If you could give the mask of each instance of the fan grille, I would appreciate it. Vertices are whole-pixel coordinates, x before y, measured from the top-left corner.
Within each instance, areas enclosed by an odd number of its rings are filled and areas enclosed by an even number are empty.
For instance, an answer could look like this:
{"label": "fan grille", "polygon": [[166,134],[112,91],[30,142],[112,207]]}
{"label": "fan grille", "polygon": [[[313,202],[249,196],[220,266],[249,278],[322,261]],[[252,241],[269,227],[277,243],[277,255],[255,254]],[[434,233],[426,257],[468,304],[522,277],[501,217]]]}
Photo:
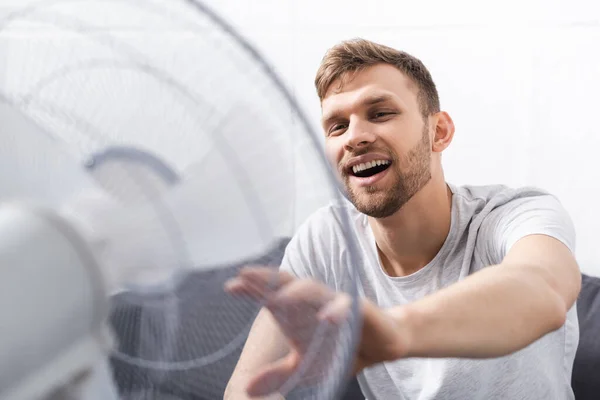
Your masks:
{"label": "fan grille", "polygon": [[[124,399],[211,399],[221,397],[260,304],[224,294],[223,284],[248,262],[278,266],[289,238],[310,211],[339,195],[313,132],[291,97],[266,62],[236,31],[200,2],[178,0],[26,1],[0,17],[0,47],[6,55],[5,78],[0,91],[4,99],[60,142],[106,192],[126,209],[108,222],[98,221],[118,249],[111,261],[133,258],[151,271],[150,264],[157,264],[177,278],[152,288],[139,279],[124,283],[124,290],[112,297],[111,323],[120,342],[112,358],[116,381]],[[337,336],[325,326],[310,339],[314,355],[329,351],[333,360],[316,378],[303,375],[310,370],[311,356],[287,385],[293,390],[288,398],[330,398],[341,388],[352,360],[356,320],[352,317]],[[54,182],[41,183],[48,194],[57,189]],[[121,269],[119,261],[104,267]]]}

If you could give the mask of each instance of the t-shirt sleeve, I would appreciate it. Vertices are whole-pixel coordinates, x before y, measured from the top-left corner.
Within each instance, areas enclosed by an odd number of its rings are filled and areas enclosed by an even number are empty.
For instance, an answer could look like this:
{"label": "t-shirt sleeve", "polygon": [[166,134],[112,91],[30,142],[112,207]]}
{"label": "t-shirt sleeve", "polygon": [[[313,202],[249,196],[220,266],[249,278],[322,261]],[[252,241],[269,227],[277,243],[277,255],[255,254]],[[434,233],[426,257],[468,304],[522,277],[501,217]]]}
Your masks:
{"label": "t-shirt sleeve", "polygon": [[305,253],[301,250],[307,246],[307,237],[300,232],[297,232],[292,238],[287,246],[281,263],[280,270],[288,272],[294,276],[300,278],[305,278],[310,276],[309,269],[310,262],[307,258]]}
{"label": "t-shirt sleeve", "polygon": [[515,243],[522,238],[534,234],[543,234],[554,238],[565,244],[571,251],[575,252],[576,237],[573,223],[568,213],[556,197],[547,194],[513,199],[491,211],[482,223],[478,237],[478,247],[484,251],[485,257],[493,264],[500,263]]}
{"label": "t-shirt sleeve", "polygon": [[323,261],[323,256],[324,246],[322,242],[322,232],[323,224],[321,212],[317,212],[299,227],[287,246],[281,263],[280,270],[288,272],[294,276],[300,278],[313,278],[319,280],[324,280]]}

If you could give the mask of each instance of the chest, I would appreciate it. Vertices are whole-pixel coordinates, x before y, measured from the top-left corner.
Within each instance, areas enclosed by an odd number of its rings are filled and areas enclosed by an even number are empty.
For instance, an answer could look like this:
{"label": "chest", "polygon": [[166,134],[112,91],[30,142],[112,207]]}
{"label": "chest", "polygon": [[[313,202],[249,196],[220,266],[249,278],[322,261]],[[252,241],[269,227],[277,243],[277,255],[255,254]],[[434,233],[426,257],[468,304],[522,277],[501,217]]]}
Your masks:
{"label": "chest", "polygon": [[463,279],[474,272],[485,267],[485,261],[476,254],[475,247],[467,245],[462,239],[451,246],[448,246],[437,254],[434,259],[421,269],[409,275],[401,277],[391,277],[385,271],[375,245],[364,242],[355,273],[361,294],[383,307],[403,304],[417,300]]}

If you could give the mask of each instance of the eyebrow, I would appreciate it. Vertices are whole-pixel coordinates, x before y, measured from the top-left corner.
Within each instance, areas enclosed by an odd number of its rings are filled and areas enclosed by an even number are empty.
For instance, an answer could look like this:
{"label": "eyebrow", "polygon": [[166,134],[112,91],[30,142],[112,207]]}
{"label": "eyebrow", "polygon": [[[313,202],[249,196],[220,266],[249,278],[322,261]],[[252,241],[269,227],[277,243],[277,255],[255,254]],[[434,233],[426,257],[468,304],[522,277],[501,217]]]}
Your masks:
{"label": "eyebrow", "polygon": [[[365,106],[370,106],[386,102],[392,100],[392,96],[387,94],[382,94],[380,95],[375,95],[369,96],[362,100],[359,104]],[[337,110],[325,116],[322,120],[322,125],[327,126],[333,121],[340,119],[340,114]]]}
{"label": "eyebrow", "polygon": [[363,101],[362,102],[363,105],[371,105],[378,104],[384,102],[390,101],[393,97],[387,94],[382,94],[384,95],[377,95],[368,97]]}

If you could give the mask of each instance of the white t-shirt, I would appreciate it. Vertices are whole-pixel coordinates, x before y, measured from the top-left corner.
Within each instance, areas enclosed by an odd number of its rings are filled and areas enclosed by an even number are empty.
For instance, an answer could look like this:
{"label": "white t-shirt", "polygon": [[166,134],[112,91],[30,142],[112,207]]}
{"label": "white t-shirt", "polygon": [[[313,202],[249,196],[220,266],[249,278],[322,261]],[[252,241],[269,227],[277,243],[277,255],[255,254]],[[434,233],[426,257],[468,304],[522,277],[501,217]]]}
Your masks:
{"label": "white t-shirt", "polygon": [[[534,188],[511,189],[505,186],[450,186],[453,193],[451,224],[449,235],[439,252],[429,264],[417,272],[406,277],[391,277],[384,272],[380,263],[374,237],[366,216],[358,212],[351,203],[344,200],[320,209],[305,222],[287,247],[282,268],[300,277],[313,277],[338,290],[347,290],[357,283],[360,293],[383,308],[409,303],[454,283],[475,272],[488,266],[500,263],[512,245],[522,237],[532,234],[545,234],[560,240],[574,252],[575,232],[570,218],[557,199],[549,194]],[[558,330],[548,334],[524,349],[504,357],[482,360],[447,358],[410,358],[376,365],[361,372],[358,378],[363,393],[370,400],[388,399],[425,400],[431,399],[458,400],[472,399],[561,400],[574,398],[571,386],[572,366],[578,343],[579,333],[576,308],[574,305],[568,313],[566,324]]]}

